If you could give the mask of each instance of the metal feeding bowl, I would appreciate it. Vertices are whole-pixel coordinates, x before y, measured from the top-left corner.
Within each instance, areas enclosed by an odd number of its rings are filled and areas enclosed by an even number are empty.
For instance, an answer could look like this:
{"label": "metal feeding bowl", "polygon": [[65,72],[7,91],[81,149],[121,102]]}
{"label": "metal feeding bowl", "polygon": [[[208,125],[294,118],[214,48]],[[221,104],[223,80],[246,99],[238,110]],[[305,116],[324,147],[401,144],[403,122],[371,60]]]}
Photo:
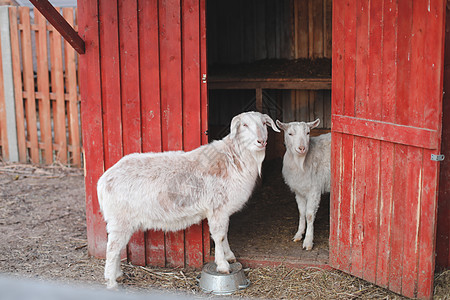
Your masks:
{"label": "metal feeding bowl", "polygon": [[209,262],[204,266],[199,279],[199,285],[203,292],[207,293],[211,293],[217,295],[229,295],[238,290],[246,288],[250,285],[250,281],[246,278],[241,264],[237,262],[230,264],[230,274],[224,274],[216,272],[216,264],[213,262]]}

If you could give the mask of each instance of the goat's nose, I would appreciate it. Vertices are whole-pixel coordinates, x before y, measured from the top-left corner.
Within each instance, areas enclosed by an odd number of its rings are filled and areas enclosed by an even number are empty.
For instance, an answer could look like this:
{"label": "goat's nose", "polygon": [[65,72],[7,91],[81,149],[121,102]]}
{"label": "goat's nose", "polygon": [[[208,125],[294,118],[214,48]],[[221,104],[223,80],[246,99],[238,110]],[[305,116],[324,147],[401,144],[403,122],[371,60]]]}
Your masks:
{"label": "goat's nose", "polygon": [[258,143],[265,147],[267,145],[267,141],[263,140],[257,140]]}
{"label": "goat's nose", "polygon": [[301,152],[304,152],[305,151],[305,147],[304,146],[300,146],[298,147]]}

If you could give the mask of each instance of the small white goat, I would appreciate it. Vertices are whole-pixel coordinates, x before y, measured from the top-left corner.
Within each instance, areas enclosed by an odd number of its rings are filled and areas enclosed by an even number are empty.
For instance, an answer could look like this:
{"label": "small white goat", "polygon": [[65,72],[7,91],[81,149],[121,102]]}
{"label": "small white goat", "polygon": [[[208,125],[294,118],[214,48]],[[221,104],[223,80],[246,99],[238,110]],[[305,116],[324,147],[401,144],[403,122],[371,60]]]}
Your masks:
{"label": "small white goat", "polygon": [[151,229],[167,231],[178,231],[207,218],[209,223],[210,232],[215,243],[215,260],[218,272],[229,273],[229,261],[235,261],[235,257],[229,246],[227,235],[230,215],[241,209],[252,193],[257,177],[261,175],[261,166],[264,159],[268,135],[266,125],[270,125],[274,131],[280,132],[271,118],[267,115],[256,112],[247,112],[234,117],[231,123],[230,134],[220,141],[215,141],[189,152],[178,151],[159,153],[136,153],[125,156],[103,174],[98,182],[97,189],[100,208],[107,224],[108,237],[105,270],[105,278],[109,289],[117,286],[116,279],[123,274],[120,269],[120,250],[124,248],[135,231]]}
{"label": "small white goat", "polygon": [[305,215],[307,225],[306,232],[303,244],[303,248],[307,250],[311,250],[313,246],[314,230],[314,221],[320,202],[321,194],[330,192],[330,183],[331,173],[330,169],[331,147],[331,133],[310,138],[310,130],[318,126],[321,121],[318,119],[313,122],[306,123],[302,122],[283,123],[277,120],[276,123],[284,132],[285,138],[286,152],[284,156],[282,173],[285,181],[295,195],[299,211],[299,223],[298,230],[293,239],[296,243],[301,240],[305,231]]}

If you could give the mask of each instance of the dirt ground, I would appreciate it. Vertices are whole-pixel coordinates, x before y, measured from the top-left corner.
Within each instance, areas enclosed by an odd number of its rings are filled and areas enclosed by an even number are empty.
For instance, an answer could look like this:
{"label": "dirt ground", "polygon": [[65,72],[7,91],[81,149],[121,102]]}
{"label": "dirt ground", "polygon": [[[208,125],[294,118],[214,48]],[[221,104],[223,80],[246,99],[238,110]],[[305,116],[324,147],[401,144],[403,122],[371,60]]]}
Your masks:
{"label": "dirt ground", "polygon": [[271,259],[278,261],[285,259],[298,264],[326,264],[328,260],[329,213],[329,195],[323,195],[314,224],[314,246],[312,251],[302,250],[302,242],[294,243],[292,239],[298,229],[298,210],[294,195],[285,184],[281,175],[282,159],[278,159],[266,160],[263,165],[262,177],[251,198],[242,210],[231,217],[229,232],[229,241],[232,249],[238,257],[252,260]]}
{"label": "dirt ground", "polygon": [[[29,165],[7,164],[0,164],[0,275],[33,278],[40,280],[49,280],[72,284],[82,283],[97,286],[103,286],[103,260],[88,257],[85,219],[84,186],[82,170],[68,168],[61,166],[41,167]],[[250,287],[237,293],[233,297],[276,299],[296,299],[300,298],[317,299],[403,299],[400,296],[356,278],[337,271],[328,271],[313,267],[301,269],[294,269],[283,265],[275,268],[266,267],[246,269],[246,274],[251,282]],[[120,283],[122,289],[132,292],[136,291],[161,290],[167,292],[177,292],[196,297],[212,297],[202,293],[197,285],[196,278],[201,271],[186,269],[160,269],[134,266],[123,262],[122,267],[125,274]],[[288,216],[276,209],[272,209],[273,216],[265,215],[266,219],[281,218],[283,224],[289,223],[285,233],[274,220],[269,226],[279,226],[270,230],[286,235],[282,242],[275,240],[259,243],[255,237],[251,237],[252,248],[263,253],[269,250],[280,256],[278,247],[267,248],[268,244],[279,244],[280,249],[288,245],[292,255],[298,255],[300,244],[291,245],[290,239],[295,232],[297,224],[296,216]],[[269,197],[281,202],[273,187],[265,190],[259,186],[247,207],[240,214],[256,214],[255,207],[260,206],[271,207]],[[450,299],[450,270],[436,275],[435,284],[435,299]],[[253,255],[248,252],[251,247],[239,247],[240,241],[245,238],[245,231],[231,239],[232,231],[237,232],[241,226],[235,220],[241,219],[238,214],[231,220],[230,242],[237,255]],[[325,221],[324,226],[317,229],[315,244],[317,257],[324,256],[327,249],[320,231],[328,229]],[[259,221],[252,227],[264,232],[269,229]],[[292,198],[285,203],[295,211],[295,203]]]}

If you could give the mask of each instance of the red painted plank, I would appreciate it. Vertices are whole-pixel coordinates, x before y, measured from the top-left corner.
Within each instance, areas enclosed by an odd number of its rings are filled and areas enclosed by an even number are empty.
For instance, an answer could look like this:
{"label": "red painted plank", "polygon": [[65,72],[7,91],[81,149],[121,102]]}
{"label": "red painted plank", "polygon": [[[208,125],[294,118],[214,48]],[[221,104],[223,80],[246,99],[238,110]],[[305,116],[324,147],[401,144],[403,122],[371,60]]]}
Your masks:
{"label": "red painted plank", "polygon": [[203,264],[203,228],[202,223],[193,225],[185,230],[185,237],[186,265],[190,267],[201,268]]}
{"label": "red painted plank", "polygon": [[[141,98],[142,146],[143,152],[159,152],[162,150],[161,131],[160,98],[159,42],[159,38],[158,1],[139,1],[138,5],[139,21],[139,45],[140,67],[140,83],[141,87],[140,94]],[[165,240],[163,232],[150,230],[146,234],[146,261],[148,265],[160,267],[165,267]]]}
{"label": "red painted plank", "polygon": [[[109,1],[99,0],[99,26],[100,30],[99,35],[101,53],[100,60],[101,65],[102,91],[103,129],[104,163],[105,171],[112,166],[123,156],[122,133],[122,121],[120,75],[119,35],[118,30],[118,22],[117,18],[118,14],[117,2],[112,5]],[[127,249],[121,250],[121,259],[127,258]]]}
{"label": "red painted plank", "polygon": [[118,0],[118,13],[119,19],[118,23],[119,31],[120,53],[121,83],[122,115],[122,125],[124,134],[123,139],[123,151],[124,155],[137,152],[141,152],[141,130],[140,107],[140,92],[139,69],[139,49],[137,11],[137,3],[124,0]]}
{"label": "red painted plank", "polygon": [[429,149],[437,149],[438,145],[438,138],[439,134],[436,130],[432,130],[416,127],[407,126],[384,122],[358,118],[336,115],[332,115],[332,127],[334,131],[354,135],[375,139]]}
{"label": "red painted plank", "polygon": [[329,248],[329,264],[334,267],[339,267],[338,260],[339,255],[340,231],[340,207],[341,191],[342,165],[342,134],[334,132],[333,131],[332,136],[331,154],[332,153],[331,163],[332,179],[331,177],[330,214],[330,225]]}
{"label": "red painted plank", "polygon": [[407,169],[405,170],[407,174],[406,183],[406,189],[404,192],[404,211],[403,218],[407,220],[402,227],[403,235],[402,289],[401,291],[402,295],[413,298],[415,294],[417,275],[418,271],[417,267],[418,263],[418,240],[420,216],[420,208],[422,200],[421,195],[423,180],[422,164],[423,154],[423,150],[415,147],[408,147],[407,162]]}
{"label": "red painted plank", "polygon": [[367,263],[363,258],[363,245],[365,236],[364,235],[364,221],[365,217],[364,213],[364,209],[366,194],[366,181],[370,180],[365,177],[368,157],[366,146],[367,140],[359,137],[354,137],[354,167],[353,165],[354,173],[354,188],[353,188],[350,202],[351,226],[350,232],[351,234],[351,274],[362,278],[363,274],[364,264]]}
{"label": "red painted plank", "polygon": [[[356,52],[350,52],[355,54],[356,59],[355,70],[355,82],[354,86],[355,100],[354,108],[355,112],[354,116],[367,118],[368,108],[369,103],[368,98],[368,81],[369,73],[368,64],[373,59],[368,57],[369,45],[369,19],[369,0],[358,0],[356,3],[356,15],[351,17],[356,19]],[[352,66],[346,67],[345,72],[353,72]],[[346,97],[346,105],[349,100]],[[354,115],[345,113],[348,115],[352,116]],[[346,85],[350,84],[346,81]],[[347,44],[346,46],[346,52],[347,50]]]}
{"label": "red painted plank", "polygon": [[206,219],[202,221],[203,233],[203,258],[204,262],[209,262],[211,258],[210,251],[210,238],[209,225]]}
{"label": "red painted plank", "polygon": [[339,230],[340,238],[338,264],[343,271],[350,272],[351,264],[352,223],[352,212],[351,212],[354,200],[354,149],[354,137],[350,135],[342,135],[342,153],[341,162],[342,174],[340,184],[341,195],[340,202]]}
{"label": "red painted plank", "polygon": [[181,49],[181,31],[180,24],[181,20],[180,11],[180,2],[172,0],[161,0],[159,4],[160,36],[160,65],[161,87],[162,131],[162,141],[164,150],[182,150],[182,105],[181,101],[182,97],[182,86]]}
{"label": "red painted plank", "polygon": [[151,266],[162,267],[166,267],[165,240],[165,235],[163,231],[154,231],[152,230],[147,232],[146,237],[146,250],[147,264]]}
{"label": "red painted plank", "polygon": [[[183,85],[183,143],[185,151],[193,150],[201,145],[201,100],[200,89],[201,85],[200,68],[200,49],[201,45],[200,40],[200,4],[198,0],[184,0],[181,7],[182,15],[182,37]],[[203,264],[203,233],[201,224],[196,224],[185,230],[185,251],[186,265],[193,267],[200,268]]]}
{"label": "red painted plank", "polygon": [[357,7],[355,1],[351,0],[347,0],[345,5],[344,14],[345,18],[344,31],[345,36],[344,41],[344,69],[345,67],[344,76],[344,115],[349,116],[355,116],[355,84],[356,76],[355,78],[356,68],[356,33],[357,29],[356,25],[356,16],[359,12],[356,11]]}
{"label": "red painted plank", "polygon": [[103,144],[102,121],[101,92],[101,82],[99,48],[98,26],[98,7],[96,2],[85,0],[78,1],[79,24],[79,32],[81,36],[85,41],[86,47],[86,54],[79,57],[79,72],[84,75],[80,77],[81,111],[86,176],[85,174],[86,196],[86,215],[87,227],[88,249],[89,254],[98,257],[104,257],[106,252],[106,227],[99,209],[96,190],[96,185],[98,178],[103,174]]}
{"label": "red painted plank", "polygon": [[104,141],[104,160],[105,170],[110,168],[123,156],[122,145],[121,97],[120,80],[120,66],[119,43],[117,16],[117,3],[112,3],[106,0],[99,0],[99,10],[100,44],[101,52],[100,61],[102,69],[101,73],[102,87],[102,98]]}
{"label": "red painted plank", "polygon": [[363,278],[371,282],[376,282],[376,277],[377,262],[378,256],[377,247],[379,235],[379,203],[380,171],[380,142],[375,140],[368,139],[364,139],[366,155],[365,160],[365,186],[363,222],[364,233],[363,236],[363,258],[364,264],[363,269]]}
{"label": "red painted plank", "polygon": [[160,95],[159,40],[158,1],[139,1],[139,5],[138,9],[139,15],[139,38],[140,72],[141,92],[140,90],[141,99],[142,121],[142,147],[143,152],[160,152],[162,148],[161,134]]}
{"label": "red painted plank", "polygon": [[[124,0],[118,0],[118,26],[119,32],[120,72],[122,115],[123,145],[123,155],[142,151],[141,138],[140,84],[139,73],[139,48],[138,31],[137,2],[132,2]],[[130,262],[136,265],[145,265],[145,250],[144,233],[138,230],[131,238],[128,244],[128,252]]]}
{"label": "red painted plank", "polygon": [[376,284],[381,286],[387,288],[389,284],[389,268],[390,254],[391,232],[391,227],[393,208],[393,197],[394,175],[394,144],[387,142],[381,142],[381,147],[380,154],[381,152],[380,173],[380,200],[379,217],[378,252],[377,272],[376,279]]}
{"label": "red painted plank", "polygon": [[179,231],[177,232],[168,232],[165,234],[166,238],[166,261],[167,267],[185,267],[185,240],[184,231]]}
{"label": "red painted plank", "polygon": [[382,87],[381,82],[383,74],[382,73],[382,55],[383,51],[382,47],[384,46],[382,41],[383,29],[383,1],[370,1],[370,7],[369,48],[368,84],[369,100],[367,104],[366,118],[370,119],[381,120],[382,101],[379,100],[382,98]]}
{"label": "red painted plank", "polygon": [[132,236],[129,241],[127,249],[128,261],[135,265],[144,266],[146,265],[146,245],[145,232],[141,231],[136,231]]}
{"label": "red painted plank", "polygon": [[[421,298],[431,298],[433,294],[433,284],[435,264],[436,227],[437,209],[437,183],[439,166],[439,162],[432,161],[429,159],[433,151],[428,150],[424,150],[423,155],[423,177],[422,200],[420,204],[420,215],[419,240],[418,242],[419,246],[418,251],[419,260],[418,264],[417,293],[416,297]],[[448,205],[446,209],[447,226],[446,230],[449,230],[449,225],[450,215]],[[439,207],[439,209],[444,209],[445,213],[445,207]],[[448,248],[448,234],[446,240]],[[440,226],[445,225],[445,223],[437,225]]]}
{"label": "red painted plank", "polygon": [[[160,46],[161,105],[162,115],[162,138],[163,150],[181,150],[183,146],[182,117],[182,75],[181,28],[180,1],[170,0],[161,0],[159,3],[159,19],[160,30],[159,34]],[[166,234],[166,263],[171,266],[176,267],[184,267],[184,232],[179,232]]]}
{"label": "red painted plank", "polygon": [[[448,46],[444,40],[449,31],[445,31],[446,1],[430,1],[426,13],[426,33],[424,43],[426,45],[434,45],[434,47],[425,47],[424,54],[424,61],[423,78],[427,80],[422,92],[424,99],[434,99],[431,101],[424,101],[426,106],[424,112],[424,123],[426,128],[439,129],[442,123],[438,120],[442,120],[442,94],[444,81],[443,79],[444,57],[444,47]],[[447,15],[450,13],[447,8]],[[449,47],[445,49],[448,51]]]}
{"label": "red painted plank", "polygon": [[333,63],[332,72],[332,114],[343,114],[344,96],[344,33],[343,35],[345,18],[344,14],[345,8],[344,1],[333,1],[332,32],[332,59]]}
{"label": "red painted plank", "polygon": [[398,5],[397,52],[397,91],[396,114],[396,124],[409,125],[409,95],[411,88],[410,82],[411,70],[411,39],[412,17],[412,1],[408,0],[399,0]]}
{"label": "red painted plank", "polygon": [[383,20],[383,38],[382,61],[383,59],[382,68],[382,95],[381,99],[382,109],[381,121],[395,123],[396,105],[397,81],[397,65],[396,61],[397,49],[397,16],[398,12],[397,7],[397,3],[389,0],[385,0],[383,4],[384,5]]}
{"label": "red painted plank", "polygon": [[424,70],[428,68],[424,64],[424,52],[425,48],[430,46],[424,44],[425,40],[426,30],[427,16],[425,13],[427,10],[427,3],[424,1],[421,1],[413,3],[411,37],[411,60],[410,90],[411,88],[409,104],[408,106],[409,112],[409,125],[418,127],[423,125],[424,109],[425,103],[433,101],[423,101],[425,97],[430,97],[422,93],[426,84],[428,86],[428,79],[424,75]]}
{"label": "red painted plank", "polygon": [[201,118],[200,88],[201,84],[200,69],[200,33],[199,0],[182,0],[182,45],[182,58],[183,66],[182,70],[183,80],[182,94],[183,100],[183,147],[185,151],[193,150],[201,145]]}
{"label": "red painted plank", "polygon": [[394,156],[394,175],[393,198],[393,206],[392,210],[390,251],[389,282],[389,289],[400,294],[402,283],[403,242],[404,226],[410,216],[405,216],[405,193],[407,188],[406,179],[407,175],[405,171],[408,163],[407,161],[408,147],[403,145],[395,145]]}
{"label": "red painted plank", "polygon": [[[203,76],[207,74],[207,61],[206,38],[206,0],[200,0],[200,70],[202,78],[201,86],[200,90],[201,104],[201,126],[202,136],[201,141],[203,145],[208,143],[207,129],[208,131],[208,101],[207,94],[208,96],[207,84],[206,80],[203,80]],[[209,243],[209,234],[208,236],[208,245]],[[209,252],[209,245],[207,249]]]}

